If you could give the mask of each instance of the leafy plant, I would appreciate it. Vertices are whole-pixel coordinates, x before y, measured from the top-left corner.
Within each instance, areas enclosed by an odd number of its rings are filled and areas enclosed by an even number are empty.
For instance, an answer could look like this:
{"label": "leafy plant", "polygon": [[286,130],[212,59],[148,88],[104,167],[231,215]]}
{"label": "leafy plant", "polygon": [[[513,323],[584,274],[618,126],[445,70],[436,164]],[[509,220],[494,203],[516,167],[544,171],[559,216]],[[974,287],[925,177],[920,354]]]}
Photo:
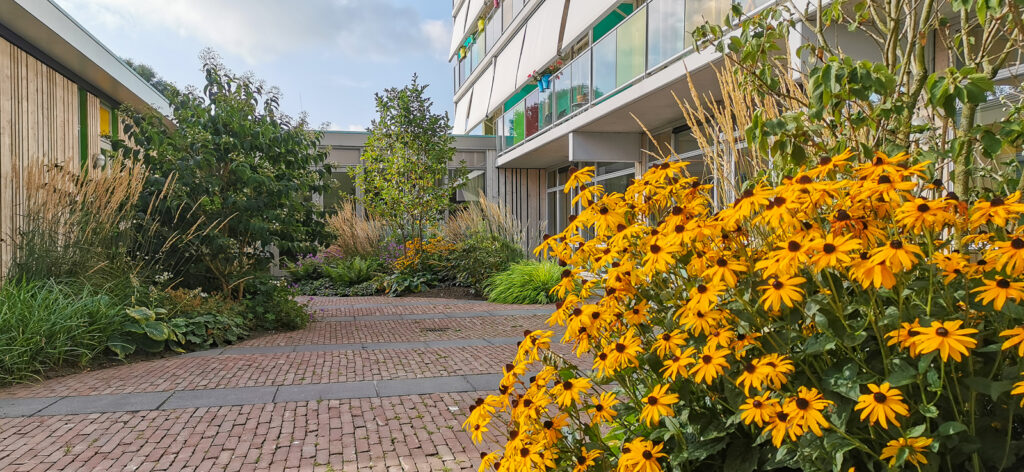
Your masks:
{"label": "leafy plant", "polygon": [[122,331],[111,336],[107,346],[123,359],[140,348],[148,352],[157,353],[169,349],[176,352],[185,352],[183,346],[186,340],[168,321],[165,309],[159,308],[151,309],[137,306],[125,310],[130,319],[122,324]]}
{"label": "leafy plant", "polygon": [[343,288],[351,287],[372,280],[377,273],[380,266],[379,261],[357,257],[349,257],[351,258],[336,259],[322,266],[323,274],[332,281],[336,287]]}
{"label": "leafy plant", "polygon": [[417,293],[425,291],[429,289],[431,284],[437,282],[430,274],[422,273],[403,273],[399,272],[392,275],[385,279],[384,284],[387,294],[391,296],[398,296],[405,293]]}
{"label": "leafy plant", "polygon": [[472,289],[477,293],[483,293],[483,285],[493,274],[506,270],[512,263],[522,260],[524,255],[520,246],[499,236],[485,233],[478,233],[473,235],[468,239],[457,244],[454,249],[442,260],[436,262],[437,272],[442,282],[452,285],[468,287]]}
{"label": "leafy plant", "polygon": [[234,314],[210,313],[204,313],[198,315],[174,318],[168,322],[168,326],[175,332],[179,334],[185,347],[190,350],[208,349],[212,346],[222,346],[234,343],[247,337],[249,333],[241,316]]}
{"label": "leafy plant", "polygon": [[69,366],[84,366],[105,350],[110,336],[120,331],[123,320],[123,304],[120,299],[88,287],[78,287],[51,282],[26,282],[11,280],[0,286],[0,384],[34,380],[53,369]]}
{"label": "leafy plant", "polygon": [[304,306],[293,299],[297,292],[283,281],[267,276],[254,278],[250,283],[250,288],[246,292],[246,298],[242,300],[244,308],[244,317],[250,329],[272,331],[301,329],[307,326],[310,318]]}
{"label": "leafy plant", "polygon": [[458,169],[448,169],[455,152],[448,114],[436,114],[431,111],[432,101],[424,94],[427,86],[418,84],[418,77],[414,75],[410,84],[402,88],[390,88],[375,96],[378,118],[372,121],[361,161],[363,165],[353,169],[354,180],[363,193],[363,203],[369,213],[386,221],[391,228],[401,234],[401,240],[424,239],[427,228],[439,220],[443,213],[450,205],[450,197],[468,173],[463,163]]}
{"label": "leafy plant", "polygon": [[490,302],[510,304],[547,304],[558,300],[550,291],[561,281],[563,268],[550,260],[538,261],[527,260],[512,264],[508,269],[492,276],[485,283],[483,292]]}
{"label": "leafy plant", "polygon": [[[318,146],[323,132],[311,129],[304,117],[294,119],[279,111],[280,93],[249,75],[234,74],[208,49],[203,55],[204,85],[202,89],[168,90],[174,128],[167,125],[165,118],[154,113],[142,115],[126,110],[125,140],[114,143],[115,150],[127,161],[144,163],[151,171],[138,205],[142,212],[151,208],[163,231],[153,235],[162,253],[183,254],[191,259],[180,271],[181,285],[242,296],[248,279],[265,273],[273,257],[270,247],[275,247],[284,258],[311,252],[328,237],[319,206],[309,196],[325,191],[324,177],[332,170],[326,162],[327,152]],[[175,236],[185,228],[203,228],[198,240],[183,246]],[[169,182],[176,177],[178,184],[168,189]],[[166,199],[156,198],[166,193]]]}

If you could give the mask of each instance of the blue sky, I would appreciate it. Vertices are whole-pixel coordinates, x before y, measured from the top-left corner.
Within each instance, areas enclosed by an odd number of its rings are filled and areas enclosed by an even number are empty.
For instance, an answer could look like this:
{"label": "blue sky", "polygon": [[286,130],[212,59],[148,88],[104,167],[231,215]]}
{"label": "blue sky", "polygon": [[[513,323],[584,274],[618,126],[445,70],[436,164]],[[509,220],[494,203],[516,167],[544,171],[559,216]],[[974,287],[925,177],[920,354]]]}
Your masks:
{"label": "blue sky", "polygon": [[180,85],[200,85],[199,52],[208,45],[220,54],[226,64],[237,72],[251,71],[270,85],[278,86],[283,94],[282,109],[292,115],[305,111],[314,125],[330,122],[330,129],[351,130],[366,128],[375,114],[373,94],[385,88],[407,84],[413,73],[418,73],[435,103],[434,110],[452,112],[452,73],[447,57],[451,33],[451,0],[169,0],[157,2],[133,0],[59,0],[55,1],[117,55],[148,64],[166,79]]}

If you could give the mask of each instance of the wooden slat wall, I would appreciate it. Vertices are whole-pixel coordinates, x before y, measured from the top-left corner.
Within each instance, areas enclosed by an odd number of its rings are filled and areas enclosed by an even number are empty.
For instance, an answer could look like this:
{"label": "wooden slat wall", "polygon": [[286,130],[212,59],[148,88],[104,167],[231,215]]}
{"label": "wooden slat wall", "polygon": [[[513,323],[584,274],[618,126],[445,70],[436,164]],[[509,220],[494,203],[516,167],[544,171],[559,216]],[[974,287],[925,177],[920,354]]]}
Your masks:
{"label": "wooden slat wall", "polygon": [[547,225],[546,180],[546,171],[542,169],[514,169],[498,168],[498,194],[502,203],[512,210],[513,214],[517,217],[526,230],[527,235],[526,248],[530,251],[539,244]]}
{"label": "wooden slat wall", "polygon": [[88,113],[87,118],[87,122],[89,126],[88,143],[87,165],[92,166],[94,157],[100,152],[100,102],[98,98],[90,94],[87,94],[87,107]]}
{"label": "wooden slat wall", "polygon": [[[71,169],[79,168],[79,110],[77,85],[5,40],[0,39],[0,279],[11,261],[16,236],[20,224],[25,192],[23,182],[26,171],[32,165],[61,165]],[[97,136],[96,148],[98,153],[99,145]]]}

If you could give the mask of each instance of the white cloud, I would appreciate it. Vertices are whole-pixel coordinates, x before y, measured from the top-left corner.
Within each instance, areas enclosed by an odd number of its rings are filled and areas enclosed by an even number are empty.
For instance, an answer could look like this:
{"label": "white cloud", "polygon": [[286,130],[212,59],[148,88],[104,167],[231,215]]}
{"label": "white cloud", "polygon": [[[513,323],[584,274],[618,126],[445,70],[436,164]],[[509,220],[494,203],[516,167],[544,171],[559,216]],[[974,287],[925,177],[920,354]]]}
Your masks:
{"label": "white cloud", "polygon": [[207,44],[218,50],[236,54],[251,63],[262,62],[311,48],[331,48],[345,55],[387,61],[426,53],[443,57],[449,38],[446,22],[422,18],[415,9],[394,4],[392,0],[308,0],[292,1],[270,0],[169,0],[158,2],[131,0],[59,0],[74,16],[89,15],[100,20],[108,27],[135,29],[143,33],[150,28],[165,28]]}
{"label": "white cloud", "polygon": [[350,124],[345,127],[336,124],[330,123],[327,128],[330,131],[356,131],[361,132],[366,130],[365,126],[361,125]]}

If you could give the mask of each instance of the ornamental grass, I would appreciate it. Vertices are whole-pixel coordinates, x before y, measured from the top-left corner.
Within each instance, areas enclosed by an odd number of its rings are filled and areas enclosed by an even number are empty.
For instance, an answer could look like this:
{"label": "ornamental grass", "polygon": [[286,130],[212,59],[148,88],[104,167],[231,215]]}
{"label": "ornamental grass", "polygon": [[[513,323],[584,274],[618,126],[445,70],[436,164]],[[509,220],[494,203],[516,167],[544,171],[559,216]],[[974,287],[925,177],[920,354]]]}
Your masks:
{"label": "ornamental grass", "polygon": [[[1021,359],[1024,354],[1024,228],[1017,223],[1024,210],[1020,193],[965,202],[933,180],[934,166],[906,154],[858,156],[849,151],[824,158],[774,186],[764,181],[751,184],[732,204],[716,210],[707,185],[688,175],[683,162],[657,164],[623,193],[606,193],[591,183],[592,167],[574,172],[565,188],[590,204],[559,234],[547,238],[535,251],[564,262],[561,282],[551,292],[562,299],[545,328],[527,332],[514,359],[505,367],[498,391],[477,401],[463,426],[475,441],[500,445],[481,457],[480,470],[521,471],[802,470],[806,471],[959,470],[1021,470],[1024,393]],[[549,352],[557,331],[578,356],[593,356],[592,369],[581,369]]]}

